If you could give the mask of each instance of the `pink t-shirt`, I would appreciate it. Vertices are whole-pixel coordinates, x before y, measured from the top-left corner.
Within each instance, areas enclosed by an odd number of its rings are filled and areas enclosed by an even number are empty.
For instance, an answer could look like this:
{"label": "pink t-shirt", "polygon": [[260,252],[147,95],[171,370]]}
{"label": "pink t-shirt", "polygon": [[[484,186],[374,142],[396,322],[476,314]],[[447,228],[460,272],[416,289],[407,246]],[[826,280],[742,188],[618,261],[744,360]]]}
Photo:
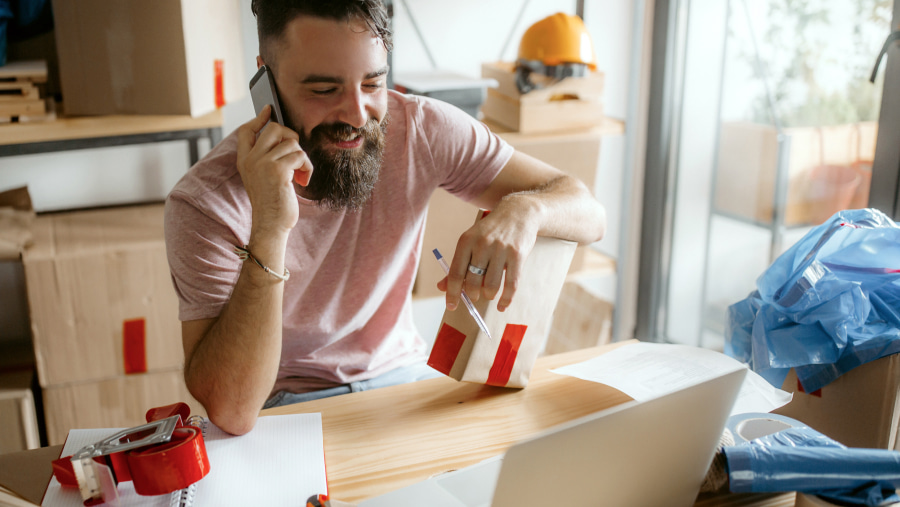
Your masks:
{"label": "pink t-shirt", "polygon": [[[438,186],[467,201],[481,195],[508,161],[514,150],[480,123],[458,109],[442,102],[388,91],[388,108],[390,116],[382,169],[371,198],[360,212],[330,211],[300,197],[300,219],[289,236],[285,262],[292,275],[284,287],[282,356],[273,393],[283,390],[298,393],[376,377],[395,368],[423,361],[426,346],[414,327],[411,310],[411,291],[418,265],[428,200]],[[232,247],[248,243],[251,223],[251,206],[236,167],[237,135],[233,132],[187,173],[169,194],[166,205],[165,231],[169,264],[179,303],[179,318],[184,321],[217,317],[229,299],[242,265]]]}

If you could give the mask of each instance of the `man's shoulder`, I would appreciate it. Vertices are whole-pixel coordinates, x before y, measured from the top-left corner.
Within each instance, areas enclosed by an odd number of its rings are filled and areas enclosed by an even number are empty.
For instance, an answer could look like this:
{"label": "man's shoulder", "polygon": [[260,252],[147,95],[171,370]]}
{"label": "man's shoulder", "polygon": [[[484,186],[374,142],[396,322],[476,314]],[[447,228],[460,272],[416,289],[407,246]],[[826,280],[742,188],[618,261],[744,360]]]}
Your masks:
{"label": "man's shoulder", "polygon": [[407,127],[418,124],[441,121],[468,119],[468,114],[450,103],[429,97],[402,93],[389,89],[389,111],[391,115],[392,122],[398,117],[403,119]]}
{"label": "man's shoulder", "polygon": [[242,185],[236,164],[237,156],[237,130],[226,137],[198,162],[192,166],[175,186],[170,195],[179,195],[194,200],[200,200],[212,194],[230,193],[234,190],[227,187]]}

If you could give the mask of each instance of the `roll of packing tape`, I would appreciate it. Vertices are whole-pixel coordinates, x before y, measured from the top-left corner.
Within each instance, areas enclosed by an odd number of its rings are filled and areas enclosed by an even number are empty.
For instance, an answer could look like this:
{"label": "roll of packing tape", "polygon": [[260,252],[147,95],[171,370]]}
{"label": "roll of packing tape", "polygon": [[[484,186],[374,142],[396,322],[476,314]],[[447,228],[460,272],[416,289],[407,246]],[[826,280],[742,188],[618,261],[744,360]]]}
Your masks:
{"label": "roll of packing tape", "polygon": [[736,445],[738,445],[784,430],[796,427],[806,426],[806,424],[791,418],[776,414],[764,413],[746,413],[732,416],[728,419],[726,427],[732,434]]}
{"label": "roll of packing tape", "polygon": [[169,442],[125,453],[135,490],[140,495],[160,495],[183,489],[203,478],[209,471],[210,467],[201,430],[190,426],[183,426],[175,429]]}

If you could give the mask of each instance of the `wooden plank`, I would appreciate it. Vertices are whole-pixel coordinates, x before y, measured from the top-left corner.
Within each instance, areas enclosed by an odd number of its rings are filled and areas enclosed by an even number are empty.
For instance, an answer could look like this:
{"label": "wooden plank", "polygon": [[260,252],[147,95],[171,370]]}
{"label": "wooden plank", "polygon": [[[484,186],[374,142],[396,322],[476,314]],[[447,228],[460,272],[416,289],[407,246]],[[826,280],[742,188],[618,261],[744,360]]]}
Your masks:
{"label": "wooden plank", "polygon": [[20,81],[4,82],[0,81],[0,101],[5,102],[12,102],[24,100],[36,100],[40,99],[39,89],[30,82],[24,81]]}
{"label": "wooden plank", "polygon": [[0,101],[0,116],[9,116],[32,115],[43,114],[46,112],[45,105],[43,100],[38,99],[36,100],[24,100],[7,102],[5,101]]}
{"label": "wooden plank", "polygon": [[42,83],[47,81],[47,65],[45,60],[30,60],[26,61],[12,61],[1,67],[0,68],[0,81],[8,81],[21,80]]}
{"label": "wooden plank", "polygon": [[457,381],[444,377],[265,410],[262,415],[321,412],[331,497],[344,501],[355,502],[415,483],[435,474],[468,466],[503,452],[514,443],[557,425],[632,400],[627,395],[611,387],[549,372],[553,368],[585,360],[631,342],[623,342],[607,346],[538,358],[527,389],[511,389]]}
{"label": "wooden plank", "polygon": [[178,115],[124,115],[81,117],[64,117],[52,122],[41,123],[0,125],[0,145],[6,145],[93,138],[200,129],[220,128],[223,122],[222,111],[218,110],[197,118]]}

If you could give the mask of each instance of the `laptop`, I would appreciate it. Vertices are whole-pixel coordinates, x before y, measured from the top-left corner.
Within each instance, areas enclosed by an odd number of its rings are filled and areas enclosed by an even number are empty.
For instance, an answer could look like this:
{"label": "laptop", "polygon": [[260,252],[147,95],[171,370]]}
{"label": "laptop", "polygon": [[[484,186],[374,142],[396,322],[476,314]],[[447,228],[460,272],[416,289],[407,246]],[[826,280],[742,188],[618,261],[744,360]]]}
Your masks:
{"label": "laptop", "polygon": [[552,428],[533,438],[513,445],[505,454],[457,471],[446,473],[360,503],[358,507],[389,507],[428,505],[432,507],[517,507],[561,505],[567,506],[654,507],[693,506],[746,373],[744,367],[703,382],[644,402],[632,401]]}

